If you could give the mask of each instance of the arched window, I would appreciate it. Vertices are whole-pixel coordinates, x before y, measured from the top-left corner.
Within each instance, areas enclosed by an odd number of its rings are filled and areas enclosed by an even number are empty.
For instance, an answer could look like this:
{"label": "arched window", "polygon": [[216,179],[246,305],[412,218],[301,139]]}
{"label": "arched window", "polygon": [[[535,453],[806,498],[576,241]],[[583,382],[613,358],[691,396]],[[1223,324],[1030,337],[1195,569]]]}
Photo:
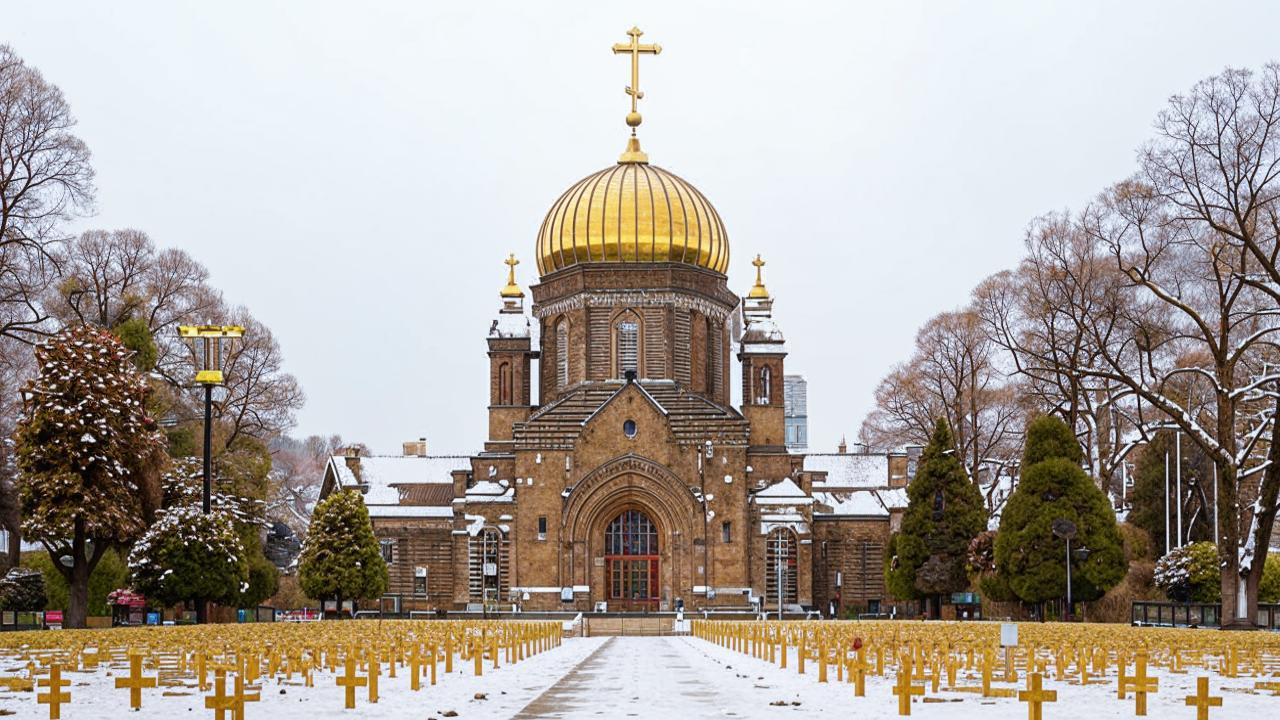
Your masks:
{"label": "arched window", "polygon": [[506,361],[499,364],[498,373],[498,405],[512,405],[512,387],[511,366]]}
{"label": "arched window", "polygon": [[558,388],[562,389],[569,384],[569,325],[568,320],[562,318],[558,323],[556,329],[556,375]]}
{"label": "arched window", "polygon": [[640,319],[634,312],[629,311],[619,315],[614,325],[616,377],[621,378],[626,376],[627,371],[635,372],[639,377],[640,331]]}
{"label": "arched window", "polygon": [[759,381],[757,385],[757,391],[756,404],[763,405],[768,405],[771,401],[771,371],[770,367],[766,366],[759,371]]}
{"label": "arched window", "polygon": [[795,535],[788,529],[778,528],[770,532],[766,539],[766,592],[765,605],[776,607],[780,591],[782,605],[793,605],[797,602],[798,572]]}

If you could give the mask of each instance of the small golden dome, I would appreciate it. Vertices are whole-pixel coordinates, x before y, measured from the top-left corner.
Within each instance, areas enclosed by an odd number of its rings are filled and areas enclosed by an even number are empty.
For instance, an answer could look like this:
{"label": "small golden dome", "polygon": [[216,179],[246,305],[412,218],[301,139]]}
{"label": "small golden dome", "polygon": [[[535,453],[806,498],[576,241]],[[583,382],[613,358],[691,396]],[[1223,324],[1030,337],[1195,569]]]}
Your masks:
{"label": "small golden dome", "polygon": [[543,275],[580,263],[625,263],[672,262],[690,264],[724,274],[728,266],[729,244],[723,222],[709,201],[693,186],[670,172],[643,162],[621,162],[580,180],[559,198],[548,213],[539,232],[537,258],[539,272]]}

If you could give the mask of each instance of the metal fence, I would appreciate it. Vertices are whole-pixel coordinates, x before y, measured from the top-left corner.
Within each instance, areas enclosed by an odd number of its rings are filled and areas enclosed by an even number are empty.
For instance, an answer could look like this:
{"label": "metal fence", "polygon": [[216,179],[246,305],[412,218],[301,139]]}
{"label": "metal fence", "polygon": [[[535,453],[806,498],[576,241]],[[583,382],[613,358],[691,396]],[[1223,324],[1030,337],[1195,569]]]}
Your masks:
{"label": "metal fence", "polygon": [[[1187,627],[1216,628],[1221,626],[1221,604],[1193,603],[1146,602],[1133,602],[1131,609],[1131,623],[1137,625],[1172,627]],[[1280,632],[1280,604],[1258,604],[1256,622],[1261,628]]]}

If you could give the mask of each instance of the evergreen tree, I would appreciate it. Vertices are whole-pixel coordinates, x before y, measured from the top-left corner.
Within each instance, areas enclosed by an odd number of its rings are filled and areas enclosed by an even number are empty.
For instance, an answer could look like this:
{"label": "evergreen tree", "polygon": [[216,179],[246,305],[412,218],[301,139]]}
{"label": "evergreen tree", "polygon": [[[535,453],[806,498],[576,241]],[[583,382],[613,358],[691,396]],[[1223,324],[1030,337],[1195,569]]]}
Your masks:
{"label": "evergreen tree", "polygon": [[969,478],[955,453],[952,435],[946,421],[939,418],[929,443],[924,450],[915,476],[907,488],[908,504],[900,530],[893,539],[893,556],[886,571],[886,582],[892,595],[905,599],[934,597],[965,590],[970,586],[966,569],[970,543],[985,529],[987,516],[980,492]]}
{"label": "evergreen tree", "polygon": [[39,373],[27,386],[30,400],[15,435],[24,535],[46,546],[54,568],[66,578],[70,594],[65,626],[85,627],[90,575],[109,546],[128,544],[142,533],[163,454],[163,445],[155,423],[144,411],[148,384],[131,362],[131,353],[110,333],[91,327],[70,327],[36,348]]}
{"label": "evergreen tree", "polygon": [[357,491],[338,491],[319,503],[314,511],[300,557],[299,578],[302,589],[308,596],[316,598],[336,598],[340,612],[344,599],[365,599],[379,596],[386,591],[388,572],[361,496]]}
{"label": "evergreen tree", "polygon": [[[1132,490],[1128,498],[1131,508],[1127,521],[1145,530],[1155,544],[1159,556],[1172,550],[1165,545],[1167,525],[1171,543],[1177,543],[1177,500],[1175,436],[1174,431],[1162,431],[1155,434],[1150,443],[1141,448],[1134,472]],[[1181,444],[1184,535],[1185,542],[1213,541],[1213,465],[1209,456],[1196,444],[1184,437]],[[1168,490],[1166,494],[1166,456],[1168,460]]]}
{"label": "evergreen tree", "polygon": [[216,511],[204,515],[199,504],[162,510],[159,518],[133,547],[128,560],[135,590],[168,605],[189,601],[204,600],[223,603],[234,603],[247,588],[249,577],[249,562],[234,523],[228,514]]}
{"label": "evergreen tree", "polygon": [[1078,529],[1070,547],[1088,552],[1087,559],[1072,558],[1072,599],[1086,602],[1098,598],[1125,577],[1126,567],[1122,541],[1109,500],[1081,467],[1082,451],[1070,429],[1060,418],[1043,415],[1030,423],[1026,436],[1021,477],[1002,514],[995,544],[996,567],[1016,596],[1024,602],[1035,603],[1066,597],[1066,542],[1052,534],[1053,521],[1067,519]]}

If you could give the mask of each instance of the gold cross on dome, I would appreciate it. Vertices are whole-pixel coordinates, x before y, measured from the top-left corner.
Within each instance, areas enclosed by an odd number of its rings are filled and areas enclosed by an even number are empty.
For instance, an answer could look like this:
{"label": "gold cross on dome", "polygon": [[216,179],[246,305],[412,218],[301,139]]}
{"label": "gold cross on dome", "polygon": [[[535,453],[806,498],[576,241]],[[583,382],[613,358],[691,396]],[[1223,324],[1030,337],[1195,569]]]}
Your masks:
{"label": "gold cross on dome", "polygon": [[762,269],[766,263],[758,253],[756,257],[751,264],[757,269],[757,275],[755,284],[748,295],[752,298],[768,298],[768,292],[764,285],[762,278]]}
{"label": "gold cross on dome", "polygon": [[509,266],[508,284],[503,289],[500,294],[503,297],[523,297],[523,293],[516,283],[515,274],[515,268],[520,262],[512,252],[503,262]]}
{"label": "gold cross on dome", "polygon": [[636,127],[640,124],[642,119],[637,107],[638,100],[645,96],[639,87],[639,59],[641,54],[660,54],[661,46],[657,44],[642,44],[638,41],[643,33],[638,27],[634,27],[626,33],[632,38],[629,44],[618,43],[613,45],[612,49],[615,54],[629,53],[631,57],[631,84],[624,90],[631,98],[631,111],[627,116],[626,120],[634,135]]}

